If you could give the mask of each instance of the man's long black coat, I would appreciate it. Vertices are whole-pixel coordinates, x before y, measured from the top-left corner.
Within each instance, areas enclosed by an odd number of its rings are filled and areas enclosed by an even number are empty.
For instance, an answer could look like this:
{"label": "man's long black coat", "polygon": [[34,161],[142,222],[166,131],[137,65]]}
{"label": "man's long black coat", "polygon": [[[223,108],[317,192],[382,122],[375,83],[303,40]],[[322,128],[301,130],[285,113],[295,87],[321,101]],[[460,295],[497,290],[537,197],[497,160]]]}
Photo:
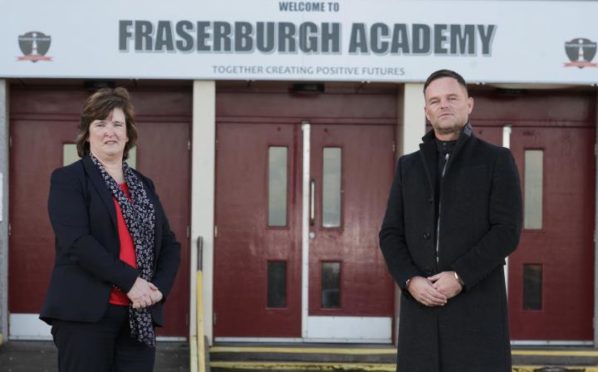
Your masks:
{"label": "man's long black coat", "polygon": [[[517,246],[520,237],[522,211],[520,183],[514,159],[508,149],[492,145],[475,137],[468,124],[462,132],[447,165],[446,174],[441,184],[438,263],[436,259],[435,189],[437,173],[437,153],[433,130],[424,136],[420,151],[404,156],[399,159],[380,235],[380,245],[391,274],[402,290],[399,329],[398,364],[400,372],[482,372],[506,372],[511,370],[511,364],[504,269],[505,259]],[[465,283],[464,290],[442,307],[426,307],[415,300],[405,288],[406,280],[415,276],[427,277],[440,272],[455,270]]]}

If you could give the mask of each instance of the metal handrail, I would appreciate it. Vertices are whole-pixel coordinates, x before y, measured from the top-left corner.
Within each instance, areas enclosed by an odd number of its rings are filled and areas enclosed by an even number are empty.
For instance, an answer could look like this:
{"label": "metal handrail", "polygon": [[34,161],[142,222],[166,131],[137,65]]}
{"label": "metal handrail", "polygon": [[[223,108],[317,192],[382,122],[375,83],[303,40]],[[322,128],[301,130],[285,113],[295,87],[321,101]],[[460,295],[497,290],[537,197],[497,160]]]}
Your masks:
{"label": "metal handrail", "polygon": [[190,342],[191,372],[209,372],[209,355],[207,339],[204,324],[203,291],[203,236],[198,236],[196,243],[197,260],[196,265],[195,275],[196,293],[196,335],[191,337]]}
{"label": "metal handrail", "polygon": [[196,270],[198,271],[202,271],[203,269],[203,238],[202,236],[198,236],[196,243],[197,255],[197,266]]}

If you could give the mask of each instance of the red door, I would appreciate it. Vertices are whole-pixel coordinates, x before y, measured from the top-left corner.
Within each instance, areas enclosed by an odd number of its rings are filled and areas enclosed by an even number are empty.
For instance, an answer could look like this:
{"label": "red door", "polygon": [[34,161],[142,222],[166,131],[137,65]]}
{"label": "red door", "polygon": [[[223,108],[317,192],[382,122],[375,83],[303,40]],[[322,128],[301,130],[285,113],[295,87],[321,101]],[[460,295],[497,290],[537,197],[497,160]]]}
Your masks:
{"label": "red door", "polygon": [[45,121],[26,119],[18,119],[13,117],[11,124],[10,174],[9,233],[9,283],[8,304],[10,314],[38,314],[42,307],[54,260],[54,238],[47,212],[47,204],[50,175],[52,170],[62,165],[63,143],[72,143],[77,125],[75,121],[51,120]]}
{"label": "red door", "polygon": [[[217,128],[216,213],[217,231],[215,249],[214,333],[218,337],[300,337],[300,274],[301,247],[299,239],[300,228],[299,185],[296,170],[301,158],[295,149],[299,138],[295,127],[291,125],[263,124],[219,124]],[[269,185],[280,191],[277,200],[272,202],[280,207],[275,211],[269,208]],[[269,178],[277,178],[278,185],[269,182]],[[270,169],[278,174],[270,174]]]}
{"label": "red door", "polygon": [[509,304],[511,327],[511,335],[514,340],[544,340],[587,341],[593,339],[593,328],[592,324],[594,297],[594,255],[593,251],[595,163],[594,154],[595,130],[591,128],[580,128],[514,127],[511,138],[511,148],[520,171],[525,207],[525,224],[519,247],[509,258]]}
{"label": "red door", "polygon": [[154,181],[156,189],[168,217],[170,226],[181,246],[181,261],[175,282],[164,308],[165,327],[158,329],[158,336],[179,337],[187,337],[188,333],[189,303],[189,261],[190,257],[189,242],[187,234],[190,222],[190,123],[187,118],[174,118],[170,117],[156,118],[151,116],[139,115],[138,121],[139,127],[139,133],[137,149],[137,169]]}
{"label": "red door", "polygon": [[[309,191],[310,225],[309,236],[302,237],[304,133],[299,124],[253,124],[219,123],[217,129],[217,150],[215,276],[214,330],[216,338],[258,337],[313,338],[340,339],[333,333],[315,335],[303,321],[315,317],[330,316],[364,320],[360,325],[367,325],[368,319],[388,319],[387,337],[390,342],[391,319],[393,312],[393,286],[378,248],[377,233],[393,171],[393,126],[371,125],[312,125],[310,140],[310,184]],[[308,270],[304,271],[301,264],[306,240],[309,247]],[[302,301],[302,283],[309,282],[308,305]],[[308,281],[302,280],[305,271],[309,277]]]}
{"label": "red door", "polygon": [[315,188],[314,217],[310,224],[309,265],[309,314],[322,316],[391,317],[393,312],[393,284],[389,277],[378,243],[378,233],[386,202],[388,187],[392,181],[393,169],[393,142],[394,130],[393,126],[323,125],[312,125],[311,173]]}
{"label": "red door", "polygon": [[[18,322],[11,323],[12,336],[26,338],[34,335],[26,333],[29,326],[35,327],[40,324],[36,314],[40,311],[51,272],[54,259],[54,237],[47,215],[47,201],[50,175],[52,170],[63,165],[64,145],[73,143],[77,132],[78,115],[88,92],[72,89],[59,90],[43,88],[32,90],[14,89],[11,93],[10,203],[9,218],[10,222],[9,251],[9,311],[11,315],[22,316]],[[189,282],[189,245],[186,233],[189,222],[189,139],[190,115],[181,115],[186,111],[190,114],[190,94],[183,92],[164,92],[160,94],[144,91],[132,92],[136,108],[139,131],[138,145],[136,150],[137,168],[154,180],[158,192],[170,221],[171,226],[182,246],[182,261],[176,281],[165,308],[167,326],[159,331],[160,336],[186,337],[188,333],[187,323]],[[24,334],[20,328],[21,324],[26,329]],[[22,323],[23,318],[32,324]]]}
{"label": "red door", "polygon": [[498,146],[503,146],[503,127],[487,126],[473,126],[474,133],[476,137],[480,138],[487,142],[494,144]]}

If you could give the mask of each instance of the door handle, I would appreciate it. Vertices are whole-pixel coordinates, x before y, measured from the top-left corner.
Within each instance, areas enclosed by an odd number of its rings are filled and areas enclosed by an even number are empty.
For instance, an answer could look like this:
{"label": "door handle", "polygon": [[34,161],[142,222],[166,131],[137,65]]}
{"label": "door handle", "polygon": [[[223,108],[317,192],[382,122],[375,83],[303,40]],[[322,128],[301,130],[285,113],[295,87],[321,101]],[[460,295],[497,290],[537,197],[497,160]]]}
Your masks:
{"label": "door handle", "polygon": [[310,181],[310,205],[309,220],[310,226],[314,226],[315,222],[315,180],[312,178]]}

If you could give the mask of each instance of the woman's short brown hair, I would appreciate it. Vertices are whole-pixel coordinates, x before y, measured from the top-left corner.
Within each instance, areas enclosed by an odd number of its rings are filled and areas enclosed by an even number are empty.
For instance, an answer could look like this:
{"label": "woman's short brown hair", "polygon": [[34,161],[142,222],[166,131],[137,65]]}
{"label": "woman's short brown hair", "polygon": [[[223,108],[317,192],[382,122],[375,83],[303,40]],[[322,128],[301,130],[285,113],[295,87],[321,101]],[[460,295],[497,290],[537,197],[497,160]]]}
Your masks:
{"label": "woman's short brown hair", "polygon": [[121,86],[116,88],[104,88],[100,89],[89,97],[84,106],[80,121],[79,130],[76,139],[76,144],[78,155],[82,157],[90,153],[89,134],[89,128],[91,123],[95,120],[102,120],[107,118],[114,108],[118,108],[122,109],[125,116],[128,141],[124,146],[123,160],[127,159],[129,150],[135,146],[138,135],[137,128],[134,118],[134,109],[128,91]]}

